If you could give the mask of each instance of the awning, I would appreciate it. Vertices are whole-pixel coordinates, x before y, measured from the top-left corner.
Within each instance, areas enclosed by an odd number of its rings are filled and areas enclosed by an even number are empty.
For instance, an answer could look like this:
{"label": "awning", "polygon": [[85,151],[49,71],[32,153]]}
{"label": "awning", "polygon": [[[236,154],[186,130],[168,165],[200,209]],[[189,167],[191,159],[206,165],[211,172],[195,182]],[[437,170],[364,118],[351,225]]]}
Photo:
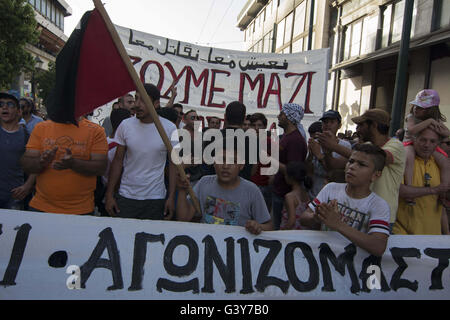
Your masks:
{"label": "awning", "polygon": [[[332,72],[341,69],[350,67],[360,63],[365,63],[377,60],[398,54],[400,47],[400,42],[397,43],[387,48],[383,48],[371,53],[364,55],[351,58],[333,66],[330,68],[330,72]],[[450,41],[450,28],[445,28],[426,35],[416,39],[411,40],[410,45],[410,51],[411,51],[427,47],[442,42]]]}

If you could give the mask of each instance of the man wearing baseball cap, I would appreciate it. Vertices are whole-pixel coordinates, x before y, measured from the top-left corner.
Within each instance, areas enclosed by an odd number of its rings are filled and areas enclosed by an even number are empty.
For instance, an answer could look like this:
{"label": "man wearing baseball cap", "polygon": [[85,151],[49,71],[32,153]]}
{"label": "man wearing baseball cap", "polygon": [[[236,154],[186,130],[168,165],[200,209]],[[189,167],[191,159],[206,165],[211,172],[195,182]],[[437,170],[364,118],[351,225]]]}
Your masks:
{"label": "man wearing baseball cap", "polygon": [[24,126],[19,125],[19,101],[14,95],[4,92],[0,92],[0,154],[2,154],[2,170],[0,170],[0,209],[15,209],[22,210],[25,197],[29,195],[35,183],[35,176],[31,175],[24,182],[24,173],[20,163],[20,159],[25,151],[25,147],[29,137],[29,134]]}
{"label": "man wearing baseball cap", "polygon": [[[337,137],[337,132],[341,127],[342,118],[339,112],[334,110],[327,110],[319,120],[322,122],[322,133],[317,133],[318,141],[309,138],[308,144],[311,151],[314,155],[324,166],[328,173],[328,181],[337,182],[341,183],[345,182],[344,174],[344,170],[347,162],[347,158],[343,157],[327,147],[327,142],[332,140],[334,142],[347,149],[351,149],[351,145],[349,141]],[[325,181],[320,181],[320,179],[316,179],[313,181],[314,189],[318,190],[317,184],[322,184],[321,189]]]}
{"label": "man wearing baseball cap", "polygon": [[[397,139],[389,137],[390,115],[383,109],[376,108],[367,110],[362,116],[352,118],[352,120],[357,126],[357,132],[360,138],[364,142],[370,142],[382,148],[386,153],[386,162],[380,178],[376,180],[372,186],[372,190],[386,201],[389,205],[391,213],[390,222],[392,226],[396,219],[396,215],[398,207],[398,198],[400,185],[402,181],[405,164],[405,151],[402,143]],[[352,150],[335,144],[328,145],[329,148],[347,158],[349,158]]]}

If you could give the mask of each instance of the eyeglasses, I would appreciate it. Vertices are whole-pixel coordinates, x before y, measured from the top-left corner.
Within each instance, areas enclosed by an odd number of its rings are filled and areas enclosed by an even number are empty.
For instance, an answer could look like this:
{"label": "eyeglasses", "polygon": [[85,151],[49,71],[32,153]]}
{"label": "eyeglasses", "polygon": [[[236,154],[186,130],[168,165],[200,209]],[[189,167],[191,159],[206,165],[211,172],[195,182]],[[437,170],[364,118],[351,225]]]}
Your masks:
{"label": "eyeglasses", "polygon": [[8,108],[12,108],[16,107],[16,103],[12,101],[6,101],[8,102],[2,101],[0,101],[0,108],[4,107],[5,106],[10,107]]}
{"label": "eyeglasses", "polygon": [[424,186],[426,187],[430,187],[430,182],[431,178],[430,174],[426,173],[424,175],[424,181],[425,179]]}
{"label": "eyeglasses", "polygon": [[448,141],[442,141],[442,144],[447,144],[445,145],[450,146],[450,140]]}
{"label": "eyeglasses", "polygon": [[197,116],[190,116],[190,120],[199,120],[199,117]]}

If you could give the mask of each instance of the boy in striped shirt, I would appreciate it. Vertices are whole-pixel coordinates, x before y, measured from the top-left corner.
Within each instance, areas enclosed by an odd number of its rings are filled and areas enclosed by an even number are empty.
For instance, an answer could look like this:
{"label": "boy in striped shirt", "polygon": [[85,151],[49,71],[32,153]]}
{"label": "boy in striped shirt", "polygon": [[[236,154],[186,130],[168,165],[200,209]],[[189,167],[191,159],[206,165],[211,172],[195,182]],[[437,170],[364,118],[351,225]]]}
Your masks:
{"label": "boy in striped shirt", "polygon": [[301,224],[317,229],[321,226],[323,230],[333,230],[339,232],[359,247],[376,256],[382,256],[385,250],[390,231],[389,227],[390,211],[388,203],[370,190],[370,184],[380,176],[384,167],[386,155],[382,149],[370,143],[356,145],[345,167],[345,177],[346,183],[329,183],[322,189],[314,200],[309,204],[309,208],[304,212],[301,218]]}

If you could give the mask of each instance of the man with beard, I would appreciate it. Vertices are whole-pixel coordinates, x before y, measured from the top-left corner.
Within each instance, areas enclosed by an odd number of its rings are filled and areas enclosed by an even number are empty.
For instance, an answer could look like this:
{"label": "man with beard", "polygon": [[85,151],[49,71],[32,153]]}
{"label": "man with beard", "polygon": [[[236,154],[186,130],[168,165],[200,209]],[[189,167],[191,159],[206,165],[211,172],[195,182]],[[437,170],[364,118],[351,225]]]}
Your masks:
{"label": "man with beard", "polygon": [[274,230],[279,230],[281,221],[282,211],[284,201],[284,197],[291,189],[285,180],[286,166],[291,162],[295,161],[304,162],[307,154],[307,144],[300,131],[304,110],[300,105],[292,103],[286,103],[283,106],[278,117],[278,125],[283,128],[284,132],[279,144],[279,171],[275,174],[273,185],[272,206]]}
{"label": "man with beard", "polygon": [[[395,222],[398,205],[399,188],[403,178],[405,163],[405,150],[403,145],[398,139],[389,137],[390,116],[385,110],[374,108],[367,111],[361,116],[351,119],[357,126],[357,131],[360,138],[364,142],[370,142],[386,151],[386,162],[381,177],[374,182],[371,187],[374,192],[386,201],[389,205],[391,214],[390,220],[391,228]],[[347,158],[351,156],[352,150],[337,144],[331,139],[326,139],[326,147],[338,153]]]}
{"label": "man with beard", "polygon": [[[174,205],[176,174],[176,167],[170,159],[169,168],[169,194],[166,198],[166,188],[164,182],[164,172],[168,151],[159,134],[153,118],[140,95],[136,92],[136,102],[133,108],[136,116],[123,120],[120,124],[115,135],[115,139],[118,145],[110,170],[105,198],[105,208],[111,216],[142,219],[161,220],[165,218],[170,219],[174,211]],[[175,124],[164,118],[158,117],[173,147],[179,142]],[[145,89],[157,110],[160,105],[160,91],[153,84],[144,84]],[[120,181],[120,186],[116,195],[115,190]],[[166,217],[163,213],[169,213]]]}

